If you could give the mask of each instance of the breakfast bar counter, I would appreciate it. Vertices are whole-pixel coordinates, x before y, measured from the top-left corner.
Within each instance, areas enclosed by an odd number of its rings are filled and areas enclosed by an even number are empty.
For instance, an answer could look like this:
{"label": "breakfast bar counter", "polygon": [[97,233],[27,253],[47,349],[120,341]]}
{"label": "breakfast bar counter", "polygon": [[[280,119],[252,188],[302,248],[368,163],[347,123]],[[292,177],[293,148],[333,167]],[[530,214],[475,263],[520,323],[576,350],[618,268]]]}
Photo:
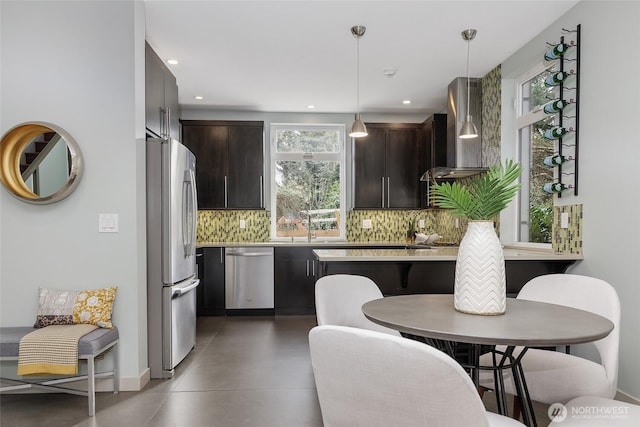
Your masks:
{"label": "breakfast bar counter", "polygon": [[[377,261],[454,261],[457,259],[458,247],[431,247],[429,248],[391,249],[315,249],[313,252],[319,262],[354,262]],[[549,250],[542,250],[514,247],[504,247],[504,260],[546,260],[550,261],[557,260],[574,262],[584,258],[579,254],[564,254],[554,253]]]}
{"label": "breakfast bar counter", "polygon": [[[332,274],[356,274],[371,278],[380,288],[384,295],[395,295],[425,293],[448,294],[453,292],[456,260],[458,251],[457,247],[436,247],[431,248],[387,249],[361,249],[314,249],[313,254],[318,265],[317,277]],[[559,254],[549,250],[507,246],[504,251],[508,295],[515,296],[526,282],[535,277],[546,274],[564,273],[570,265],[583,259],[582,254]]]}

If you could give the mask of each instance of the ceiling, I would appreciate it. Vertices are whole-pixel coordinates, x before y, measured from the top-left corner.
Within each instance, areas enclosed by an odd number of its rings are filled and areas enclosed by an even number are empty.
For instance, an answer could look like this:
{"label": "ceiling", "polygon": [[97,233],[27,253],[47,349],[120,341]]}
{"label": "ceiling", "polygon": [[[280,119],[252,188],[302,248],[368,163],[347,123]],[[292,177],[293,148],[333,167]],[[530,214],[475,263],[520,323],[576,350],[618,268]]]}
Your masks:
{"label": "ceiling", "polygon": [[[294,1],[145,0],[146,39],[163,60],[176,59],[180,64],[168,66],[177,78],[180,96],[179,102],[183,107],[222,110],[276,112],[356,112],[356,41],[349,29],[355,25],[367,26],[366,34],[360,39],[360,110],[364,113],[430,113],[446,111],[446,87],[456,77],[466,75],[467,42],[462,39],[461,32],[470,27],[479,31],[470,46],[470,68],[472,77],[481,77],[502,62],[573,6],[579,0],[439,1],[326,1],[320,0]],[[384,69],[397,69],[394,77],[385,76]],[[408,106],[401,103],[406,99],[412,100]],[[315,110],[308,110],[307,105],[315,105]]]}

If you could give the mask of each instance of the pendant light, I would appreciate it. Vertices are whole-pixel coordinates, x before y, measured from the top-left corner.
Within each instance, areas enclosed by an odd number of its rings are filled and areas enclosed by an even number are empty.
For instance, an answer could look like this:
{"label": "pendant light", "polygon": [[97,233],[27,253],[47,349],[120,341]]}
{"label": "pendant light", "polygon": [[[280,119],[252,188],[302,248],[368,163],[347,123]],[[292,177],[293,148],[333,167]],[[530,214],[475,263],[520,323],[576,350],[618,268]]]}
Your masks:
{"label": "pendant light", "polygon": [[360,117],[359,108],[359,41],[361,37],[365,34],[366,28],[365,26],[352,26],[351,31],[352,35],[356,38],[357,42],[357,100],[356,98],[357,108],[354,122],[352,125],[348,136],[355,138],[364,137],[368,135],[368,133],[365,124],[361,121]]}
{"label": "pendant light", "polygon": [[478,134],[476,126],[473,124],[472,117],[470,113],[470,42],[475,38],[477,31],[474,29],[468,29],[461,33],[463,40],[467,41],[468,48],[467,53],[467,79],[466,83],[467,87],[467,102],[466,119],[463,124],[459,134],[459,137],[463,139],[477,138]]}

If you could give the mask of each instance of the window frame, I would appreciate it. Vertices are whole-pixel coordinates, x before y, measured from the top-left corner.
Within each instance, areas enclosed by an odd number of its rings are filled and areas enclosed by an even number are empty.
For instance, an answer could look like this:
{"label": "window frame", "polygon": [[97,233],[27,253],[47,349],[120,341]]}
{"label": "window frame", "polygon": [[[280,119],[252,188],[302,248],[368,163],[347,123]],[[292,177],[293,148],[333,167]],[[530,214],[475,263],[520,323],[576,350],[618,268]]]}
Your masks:
{"label": "window frame", "polygon": [[[339,224],[339,236],[322,237],[322,241],[341,241],[346,240],[346,194],[347,188],[346,175],[346,130],[344,124],[328,123],[270,123],[270,146],[270,204],[272,212],[270,232],[272,241],[306,241],[307,238],[278,237],[276,225],[277,200],[276,169],[276,162],[281,161],[327,161],[338,162],[340,170],[340,207],[339,212],[341,220]],[[340,150],[336,152],[307,153],[299,152],[277,152],[277,131],[282,130],[298,130],[317,131],[334,130],[338,132],[340,140],[339,144]]]}
{"label": "window frame", "polygon": [[546,243],[530,242],[528,235],[526,240],[522,239],[522,232],[523,220],[525,217],[524,211],[526,203],[526,215],[527,223],[530,223],[529,216],[529,177],[530,173],[529,168],[529,161],[531,154],[531,148],[529,142],[527,142],[527,150],[523,147],[522,130],[531,126],[549,116],[543,110],[543,106],[538,106],[531,110],[526,112],[523,111],[523,87],[525,83],[540,74],[553,68],[555,64],[544,61],[540,61],[532,66],[524,73],[515,79],[516,89],[516,98],[515,102],[516,112],[516,124],[515,128],[516,138],[516,154],[519,162],[523,167],[523,172],[520,178],[521,187],[516,197],[517,206],[516,219],[516,245],[548,249],[552,248],[552,243]]}

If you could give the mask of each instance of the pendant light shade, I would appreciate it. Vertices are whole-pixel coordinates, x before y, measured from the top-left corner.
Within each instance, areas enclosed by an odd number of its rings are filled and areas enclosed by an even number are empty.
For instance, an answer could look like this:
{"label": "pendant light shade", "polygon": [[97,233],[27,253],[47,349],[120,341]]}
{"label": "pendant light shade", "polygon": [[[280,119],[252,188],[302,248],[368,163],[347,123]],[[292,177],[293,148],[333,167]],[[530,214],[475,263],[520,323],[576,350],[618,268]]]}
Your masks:
{"label": "pendant light shade", "polygon": [[352,35],[356,38],[357,42],[357,73],[356,77],[357,85],[357,92],[356,101],[357,107],[355,116],[355,120],[351,127],[349,134],[350,137],[355,138],[364,137],[368,135],[367,130],[365,124],[361,121],[360,117],[359,108],[359,41],[361,37],[365,34],[366,27],[362,26],[352,26],[351,31]]}
{"label": "pendant light shade", "polygon": [[350,137],[357,138],[367,136],[368,134],[365,124],[361,121],[360,116],[359,114],[355,114],[355,119],[351,127],[349,134]]}
{"label": "pendant light shade", "polygon": [[467,114],[465,122],[464,121],[459,134],[459,137],[463,139],[469,139],[476,138],[478,135],[477,129],[472,120],[472,116]]}
{"label": "pendant light shade", "polygon": [[470,112],[470,44],[478,32],[474,29],[468,29],[461,33],[463,40],[467,41],[467,79],[466,83],[467,87],[467,103],[466,118],[460,130],[459,137],[463,139],[469,139],[478,137],[477,129],[473,122]]}

